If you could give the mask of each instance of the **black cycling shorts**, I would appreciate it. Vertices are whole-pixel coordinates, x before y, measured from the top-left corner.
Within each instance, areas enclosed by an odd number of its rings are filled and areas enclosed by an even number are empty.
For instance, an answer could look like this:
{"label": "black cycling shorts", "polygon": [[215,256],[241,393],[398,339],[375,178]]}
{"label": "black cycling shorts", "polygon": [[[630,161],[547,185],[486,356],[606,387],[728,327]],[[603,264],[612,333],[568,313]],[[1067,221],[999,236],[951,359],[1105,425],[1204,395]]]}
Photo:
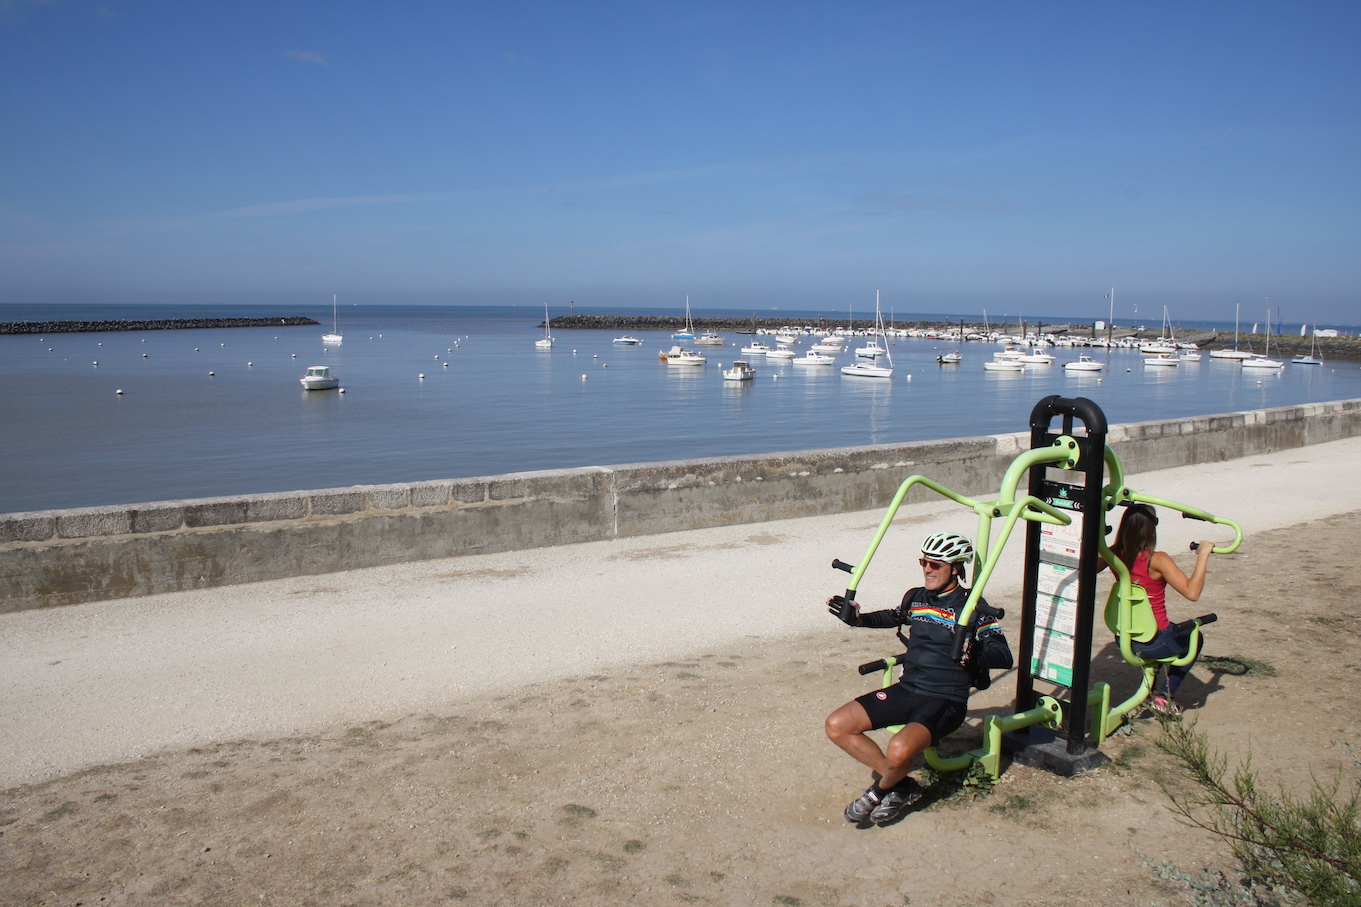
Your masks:
{"label": "black cycling shorts", "polygon": [[922,725],[930,731],[933,745],[962,725],[967,711],[967,702],[920,695],[909,690],[899,682],[889,687],[868,693],[856,699],[866,711],[874,729],[913,723]]}

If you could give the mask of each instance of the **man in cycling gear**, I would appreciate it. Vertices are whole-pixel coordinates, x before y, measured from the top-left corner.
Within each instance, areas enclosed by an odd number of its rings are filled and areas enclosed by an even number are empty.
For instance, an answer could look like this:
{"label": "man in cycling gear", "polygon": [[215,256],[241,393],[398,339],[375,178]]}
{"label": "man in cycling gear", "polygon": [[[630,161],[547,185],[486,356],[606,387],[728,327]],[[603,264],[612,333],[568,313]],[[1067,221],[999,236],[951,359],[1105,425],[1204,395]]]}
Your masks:
{"label": "man in cycling gear", "polygon": [[[827,718],[825,727],[829,739],[877,774],[879,780],[845,809],[846,820],[859,825],[890,823],[924,795],[921,787],[907,775],[914,757],[963,724],[973,673],[980,668],[1011,668],[1011,653],[994,617],[980,617],[968,665],[962,665],[952,657],[955,622],[969,595],[961,584],[974,551],[969,538],[953,533],[939,533],[929,536],[921,545],[924,587],[909,590],[894,609],[861,614],[857,603],[836,595],[828,602],[830,611],[850,626],[878,628],[910,628],[906,637],[898,630],[908,649],[899,683],[874,691],[841,706]],[[903,725],[883,751],[866,732],[894,725]]]}

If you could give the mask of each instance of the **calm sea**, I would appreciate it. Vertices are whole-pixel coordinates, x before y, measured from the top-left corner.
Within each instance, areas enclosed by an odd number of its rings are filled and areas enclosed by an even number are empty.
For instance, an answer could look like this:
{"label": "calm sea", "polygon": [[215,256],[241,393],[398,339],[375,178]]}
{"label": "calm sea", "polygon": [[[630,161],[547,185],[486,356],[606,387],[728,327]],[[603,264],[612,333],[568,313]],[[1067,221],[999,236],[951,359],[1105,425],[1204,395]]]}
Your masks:
{"label": "calm sea", "polygon": [[[1249,374],[1231,363],[1209,360],[1168,370],[1144,368],[1137,353],[1111,352],[1108,371],[1098,376],[1069,374],[1057,366],[1016,375],[983,371],[996,346],[966,343],[962,365],[940,367],[934,358],[948,348],[933,341],[898,339],[891,348],[896,371],[890,382],[843,377],[837,368],[810,368],[754,360],[755,382],[724,382],[720,373],[749,338],[729,333],[726,347],[704,349],[710,363],[702,368],[667,367],[656,356],[673,342],[665,332],[643,332],[641,347],[616,347],[611,331],[557,331],[552,351],[535,350],[543,311],[527,307],[340,307],[341,347],[325,349],[320,338],[332,318],[329,307],[205,308],[0,305],[0,321],[309,314],[326,326],[0,337],[0,512],[7,512],[485,475],[528,470],[887,443],[1025,430],[1033,403],[1049,394],[1090,397],[1114,423],[1361,397],[1361,371],[1355,363],[1292,366],[1277,374]],[[305,392],[297,382],[307,366],[329,364],[347,392]],[[1077,353],[1056,349],[1060,364]]]}

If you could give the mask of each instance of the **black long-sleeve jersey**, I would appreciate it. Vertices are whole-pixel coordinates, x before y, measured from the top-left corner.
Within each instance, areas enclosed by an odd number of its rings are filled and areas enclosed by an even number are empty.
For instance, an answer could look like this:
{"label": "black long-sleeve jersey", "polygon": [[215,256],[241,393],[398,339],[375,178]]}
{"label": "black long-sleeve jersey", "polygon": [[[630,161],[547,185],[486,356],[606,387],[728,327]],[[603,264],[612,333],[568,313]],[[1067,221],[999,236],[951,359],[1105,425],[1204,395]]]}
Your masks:
{"label": "black long-sleeve jersey", "polygon": [[[968,597],[968,590],[959,585],[950,591],[937,596],[923,588],[910,589],[896,608],[861,615],[861,626],[876,628],[908,627],[908,650],[899,682],[918,694],[960,701],[968,700],[972,677],[970,668],[961,666],[952,657],[953,631],[958,615]],[[988,636],[1003,634],[994,617],[984,616],[978,622],[976,651],[988,648]]]}

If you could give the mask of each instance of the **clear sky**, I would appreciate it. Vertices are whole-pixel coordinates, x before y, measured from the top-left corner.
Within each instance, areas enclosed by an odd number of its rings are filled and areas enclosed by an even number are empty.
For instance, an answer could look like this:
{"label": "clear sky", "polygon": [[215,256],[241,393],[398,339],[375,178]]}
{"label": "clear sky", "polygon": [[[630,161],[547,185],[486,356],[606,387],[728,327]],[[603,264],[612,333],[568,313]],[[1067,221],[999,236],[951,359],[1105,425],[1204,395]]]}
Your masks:
{"label": "clear sky", "polygon": [[897,313],[1002,311],[1098,318],[1114,285],[1119,309],[1218,321],[1280,305],[1285,321],[1361,322],[1361,3],[844,2],[840,3],[123,2],[0,0],[0,302],[190,301],[217,302],[411,302],[628,306],[726,308],[865,309],[878,287]]}

